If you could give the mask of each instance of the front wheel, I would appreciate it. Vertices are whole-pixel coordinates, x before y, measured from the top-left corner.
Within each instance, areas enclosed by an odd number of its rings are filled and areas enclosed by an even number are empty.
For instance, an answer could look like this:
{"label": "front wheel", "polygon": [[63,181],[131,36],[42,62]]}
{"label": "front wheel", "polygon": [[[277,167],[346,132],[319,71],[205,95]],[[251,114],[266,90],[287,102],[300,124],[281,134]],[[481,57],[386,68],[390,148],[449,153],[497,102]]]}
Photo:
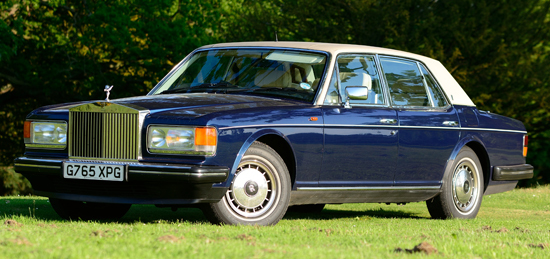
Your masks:
{"label": "front wheel", "polygon": [[95,220],[114,219],[118,219],[122,217],[127,213],[131,206],[131,204],[118,204],[102,203],[86,202],[67,200],[62,199],[50,198],[50,203],[55,211],[61,218],[69,220],[69,219],[76,220],[82,219],[83,220]]}
{"label": "front wheel", "polygon": [[218,224],[241,225],[274,225],[285,215],[290,198],[290,190],[291,186],[289,172],[282,158],[271,147],[259,142],[254,142],[244,155],[237,169],[231,185],[225,195],[219,202],[205,205],[202,208],[205,215],[212,223]]}
{"label": "front wheel", "polygon": [[475,218],[480,208],[482,200],[484,179],[481,165],[478,158],[473,150],[465,146],[458,154],[453,165],[453,170],[449,172],[444,176],[442,188],[442,193],[432,199],[427,201],[427,206],[431,216],[440,219],[455,218],[470,219]]}

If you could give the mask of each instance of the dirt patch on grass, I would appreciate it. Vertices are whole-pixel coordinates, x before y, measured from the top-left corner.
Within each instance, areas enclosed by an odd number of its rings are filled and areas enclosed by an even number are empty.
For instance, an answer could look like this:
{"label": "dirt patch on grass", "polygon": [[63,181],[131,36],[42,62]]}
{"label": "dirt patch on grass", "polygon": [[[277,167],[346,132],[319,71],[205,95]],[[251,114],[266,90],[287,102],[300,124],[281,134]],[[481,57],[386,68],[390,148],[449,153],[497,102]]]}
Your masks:
{"label": "dirt patch on grass", "polygon": [[186,239],[182,236],[178,237],[173,235],[165,235],[158,238],[158,241],[164,242],[175,243],[179,242]]}
{"label": "dirt patch on grass", "polygon": [[503,227],[500,229],[493,232],[502,233],[506,233],[510,231],[504,227]]}
{"label": "dirt patch on grass", "polygon": [[550,248],[550,244],[546,243],[541,243],[537,244],[530,244],[527,246],[534,248],[546,249]]}
{"label": "dirt patch on grass", "polygon": [[4,224],[4,225],[12,227],[20,227],[24,224],[18,223],[18,222],[14,220],[9,219],[5,221]]}
{"label": "dirt patch on grass", "polygon": [[5,241],[0,242],[0,245],[5,245],[3,246],[12,245],[21,245],[30,246],[34,245],[30,242],[24,237],[18,237],[14,239],[10,239]]}
{"label": "dirt patch on grass", "polygon": [[506,233],[510,231],[507,228],[503,227],[497,230],[493,230],[491,226],[483,226],[481,229],[481,231],[489,231],[495,233]]}
{"label": "dirt patch on grass", "polygon": [[424,253],[429,255],[432,254],[438,253],[438,250],[433,246],[427,242],[423,242],[419,244],[412,249],[407,249],[397,248],[393,251],[398,252],[415,253]]}
{"label": "dirt patch on grass", "polygon": [[328,236],[336,231],[333,230],[331,229],[314,228],[313,228],[308,229],[311,231],[318,232],[323,232]]}
{"label": "dirt patch on grass", "polygon": [[490,226],[484,226],[480,229],[483,231],[492,231],[492,227]]}
{"label": "dirt patch on grass", "polygon": [[242,235],[238,235],[236,238],[240,240],[250,241],[254,241],[256,239],[253,236],[245,234],[240,234]]}
{"label": "dirt patch on grass", "polygon": [[42,227],[44,227],[57,228],[58,226],[54,224],[48,224],[50,225],[40,223],[38,224],[37,225],[37,226]]}
{"label": "dirt patch on grass", "polygon": [[112,230],[106,229],[108,230],[98,230],[94,231],[89,235],[93,236],[104,237],[109,237],[115,235],[113,234],[120,232],[117,230]]}

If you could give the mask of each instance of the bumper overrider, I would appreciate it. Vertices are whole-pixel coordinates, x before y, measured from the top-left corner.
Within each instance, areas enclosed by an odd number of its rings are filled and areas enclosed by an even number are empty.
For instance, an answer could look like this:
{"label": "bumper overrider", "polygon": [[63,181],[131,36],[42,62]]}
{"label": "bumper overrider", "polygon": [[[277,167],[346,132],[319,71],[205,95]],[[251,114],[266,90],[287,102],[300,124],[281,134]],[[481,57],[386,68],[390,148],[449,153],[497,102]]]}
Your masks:
{"label": "bumper overrider", "polygon": [[[228,188],[220,187],[213,187],[213,184],[223,182],[227,179],[229,172],[229,167],[215,166],[149,163],[125,163],[126,167],[124,181],[117,182],[113,181],[73,179],[67,179],[63,177],[63,163],[70,161],[66,159],[54,159],[21,157],[14,160],[16,172],[23,174],[31,183],[35,194],[54,198],[94,202],[141,204],[190,204],[216,202],[220,200],[226,192]],[[111,162],[101,161],[88,161],[93,164],[108,164]]]}

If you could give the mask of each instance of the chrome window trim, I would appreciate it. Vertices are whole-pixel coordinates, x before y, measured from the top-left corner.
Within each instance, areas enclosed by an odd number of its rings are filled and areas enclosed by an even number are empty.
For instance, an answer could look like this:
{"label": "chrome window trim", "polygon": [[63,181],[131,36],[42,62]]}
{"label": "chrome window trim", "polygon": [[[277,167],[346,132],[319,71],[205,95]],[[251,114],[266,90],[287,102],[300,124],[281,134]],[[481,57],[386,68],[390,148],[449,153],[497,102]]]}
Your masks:
{"label": "chrome window trim", "polygon": [[[428,66],[420,61],[418,61],[419,65],[420,65],[428,72],[431,77],[435,82],[436,83],[436,87],[443,95],[447,104],[448,105],[443,107],[448,107],[452,105],[450,101],[449,102],[450,98],[449,98],[446,93],[441,86],[441,85],[437,79],[434,75],[434,73],[429,70]],[[421,69],[421,72],[423,75],[422,71]]]}
{"label": "chrome window trim", "polygon": [[432,96],[429,91],[427,81],[424,74],[423,75],[422,70],[420,66],[419,62],[416,62],[416,65],[419,73],[422,78],[422,82],[423,82],[426,93],[426,94],[431,105],[431,107],[435,107],[435,103]]}
{"label": "chrome window trim", "polygon": [[[417,67],[419,63],[420,64],[428,71],[437,84],[437,88],[443,93],[444,98],[446,98],[447,106],[439,107],[414,106],[394,105],[391,101],[391,96],[387,97],[390,98],[390,106],[394,108],[399,109],[399,108],[407,110],[414,109],[420,109],[435,108],[438,110],[448,109],[452,106],[447,95],[440,86],[439,82],[438,82],[436,77],[433,76],[433,74],[427,67],[424,63],[418,60],[410,58],[406,58],[398,56],[386,55],[377,55],[380,59],[386,57],[388,58],[402,60],[417,63]],[[389,85],[388,85],[386,80],[385,79],[385,74],[382,67],[381,62],[380,64],[380,68],[382,71],[384,77],[385,85],[388,90],[388,96],[389,94]],[[419,68],[421,76],[422,75],[423,75],[420,68]]]}
{"label": "chrome window trim", "polygon": [[[379,62],[379,57],[378,59],[379,54],[366,52],[365,53],[353,52],[342,52],[335,56],[334,60],[333,69],[332,73],[336,72],[338,88],[338,92],[340,96],[342,102],[346,102],[341,93],[340,79],[340,75],[339,70],[337,65],[338,63],[338,58],[343,55],[365,56],[367,55],[372,56],[375,64],[375,68],[379,75],[380,86],[382,90],[384,99],[384,104],[366,104],[352,103],[350,100],[350,104],[353,107],[357,106],[362,107],[385,107],[390,108],[388,90],[384,83],[385,81],[385,77],[382,73],[381,66]],[[324,96],[321,101],[318,105],[331,106],[342,106],[342,104],[328,105],[324,104],[324,100],[328,91],[329,85],[325,90]],[[331,77],[335,75],[332,74]]]}

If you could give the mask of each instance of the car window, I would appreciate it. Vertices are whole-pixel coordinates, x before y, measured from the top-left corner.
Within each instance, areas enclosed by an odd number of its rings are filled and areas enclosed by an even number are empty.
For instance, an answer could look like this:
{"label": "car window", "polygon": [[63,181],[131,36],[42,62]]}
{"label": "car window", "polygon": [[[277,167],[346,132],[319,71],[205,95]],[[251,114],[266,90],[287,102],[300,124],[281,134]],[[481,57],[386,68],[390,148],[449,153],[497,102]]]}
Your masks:
{"label": "car window", "polygon": [[435,107],[443,107],[447,106],[447,102],[445,98],[433,77],[427,70],[424,66],[425,65],[420,65],[422,74],[424,75],[425,80],[428,87],[427,88],[432,101]]}
{"label": "car window", "polygon": [[338,83],[337,70],[335,69],[330,83],[324,103],[326,105],[337,105],[341,104],[341,100],[340,99]]}
{"label": "car window", "polygon": [[380,59],[390,93],[392,104],[399,106],[414,106],[431,107],[432,103],[427,93],[427,90],[418,66],[416,62],[384,57]]}
{"label": "car window", "polygon": [[323,75],[327,58],[325,54],[302,51],[270,49],[213,49],[196,52],[175,71],[159,86],[152,90],[152,94],[175,94],[179,93],[208,92],[230,94],[240,94],[259,95],[297,99],[309,102],[313,100]]}
{"label": "car window", "polygon": [[337,58],[339,77],[339,86],[340,95],[346,98],[346,87],[351,86],[362,86],[367,87],[369,92],[367,100],[350,100],[350,104],[384,104],[384,100],[379,75],[376,68],[373,55],[342,55]]}

